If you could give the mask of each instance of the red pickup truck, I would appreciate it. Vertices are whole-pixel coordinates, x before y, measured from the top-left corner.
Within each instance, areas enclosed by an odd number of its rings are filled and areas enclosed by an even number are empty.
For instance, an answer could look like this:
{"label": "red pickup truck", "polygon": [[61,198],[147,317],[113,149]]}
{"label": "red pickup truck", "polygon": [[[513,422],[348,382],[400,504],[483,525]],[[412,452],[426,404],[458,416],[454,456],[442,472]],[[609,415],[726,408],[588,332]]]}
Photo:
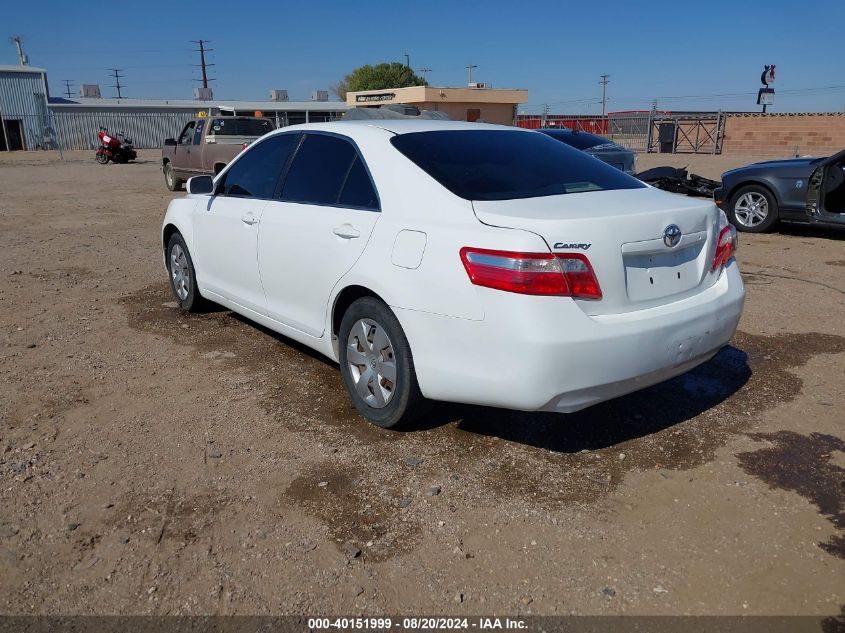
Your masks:
{"label": "red pickup truck", "polygon": [[188,178],[198,175],[216,175],[249,144],[274,129],[274,125],[270,119],[238,116],[220,116],[209,118],[198,118],[187,122],[177,139],[166,139],[162,148],[162,167],[167,188],[172,191],[178,191]]}

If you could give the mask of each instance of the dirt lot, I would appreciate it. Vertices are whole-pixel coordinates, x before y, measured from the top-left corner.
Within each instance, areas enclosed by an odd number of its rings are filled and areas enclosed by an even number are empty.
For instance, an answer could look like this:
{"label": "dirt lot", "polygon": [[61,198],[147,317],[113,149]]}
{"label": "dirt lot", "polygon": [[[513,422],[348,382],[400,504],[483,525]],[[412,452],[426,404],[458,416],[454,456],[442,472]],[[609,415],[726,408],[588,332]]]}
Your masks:
{"label": "dirt lot", "polygon": [[[158,230],[169,195],[150,151],[137,164],[99,167],[90,152],[70,155],[20,154],[0,157],[0,611],[7,613],[210,614],[480,614],[839,614],[845,599],[845,233],[792,227],[767,236],[742,236],[739,258],[748,289],[746,310],[734,343],[705,366],[665,384],[570,416],[540,415],[439,404],[418,430],[402,433],[377,430],[353,415],[335,365],[224,310],[188,317],[174,310],[162,267]],[[712,177],[742,158],[680,157],[675,162]]]}

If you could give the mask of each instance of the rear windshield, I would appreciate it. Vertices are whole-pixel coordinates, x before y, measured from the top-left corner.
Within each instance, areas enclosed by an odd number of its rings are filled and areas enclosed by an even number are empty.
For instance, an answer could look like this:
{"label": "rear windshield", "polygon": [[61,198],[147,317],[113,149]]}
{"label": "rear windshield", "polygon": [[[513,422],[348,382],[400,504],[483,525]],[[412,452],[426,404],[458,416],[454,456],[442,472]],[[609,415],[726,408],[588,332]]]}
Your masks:
{"label": "rear windshield", "polygon": [[455,195],[470,200],[507,200],[594,191],[645,188],[643,183],[615,168],[542,134],[531,132],[500,130],[446,130],[401,134],[393,137],[390,142],[403,154]]}
{"label": "rear windshield", "polygon": [[603,145],[612,143],[610,140],[593,134],[581,132],[574,132],[558,130],[541,130],[541,132],[580,150],[588,149],[599,145]]}
{"label": "rear windshield", "polygon": [[261,136],[273,130],[274,126],[269,120],[263,119],[247,119],[225,118],[213,119],[209,134],[217,135],[240,136]]}

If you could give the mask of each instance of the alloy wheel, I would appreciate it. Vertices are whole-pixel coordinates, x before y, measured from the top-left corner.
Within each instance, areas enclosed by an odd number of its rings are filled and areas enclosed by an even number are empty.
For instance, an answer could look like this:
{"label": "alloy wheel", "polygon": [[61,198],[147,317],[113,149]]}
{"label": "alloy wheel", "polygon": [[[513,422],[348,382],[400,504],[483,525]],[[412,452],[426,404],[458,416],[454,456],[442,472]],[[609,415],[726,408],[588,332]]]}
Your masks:
{"label": "alloy wheel", "polygon": [[754,227],[765,221],[769,213],[769,203],[765,196],[756,192],[747,192],[740,197],[735,204],[734,209],[734,216],[739,223],[746,227]]}

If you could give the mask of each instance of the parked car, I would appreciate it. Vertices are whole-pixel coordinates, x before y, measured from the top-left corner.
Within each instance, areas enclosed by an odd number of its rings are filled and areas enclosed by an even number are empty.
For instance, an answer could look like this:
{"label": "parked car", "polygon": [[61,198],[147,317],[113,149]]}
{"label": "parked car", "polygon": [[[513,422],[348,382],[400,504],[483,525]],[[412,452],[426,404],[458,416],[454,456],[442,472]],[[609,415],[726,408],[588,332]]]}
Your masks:
{"label": "parked car", "polygon": [[722,176],[722,186],[714,191],[715,203],[725,210],[730,220],[740,231],[755,232],[764,232],[772,230],[779,220],[817,223],[845,226],[845,190],[842,176],[845,165],[845,150],[828,158],[800,158],[760,162],[726,172]]}
{"label": "parked car", "polygon": [[589,133],[577,130],[544,128],[538,131],[601,160],[626,173],[633,175],[635,171],[636,156],[634,152],[606,138]]}
{"label": "parked car", "polygon": [[745,291],[734,257],[737,233],[711,200],[680,197],[651,187],[546,135],[511,127],[444,121],[381,120],[296,125],[270,133],[244,151],[215,178],[200,175],[187,181],[188,195],[170,202],[162,226],[163,258],[177,304],[188,312],[211,300],[336,360],[351,400],[363,417],[382,427],[393,427],[422,414],[425,398],[524,410],[571,412],[676,376],[708,360],[732,337],[740,317]]}
{"label": "parked car", "polygon": [[237,116],[222,116],[213,118],[198,118],[187,122],[177,139],[166,139],[162,148],[162,168],[168,190],[178,191],[188,177],[205,174],[216,175],[245,147],[265,134],[273,130],[275,126],[269,119]]}

